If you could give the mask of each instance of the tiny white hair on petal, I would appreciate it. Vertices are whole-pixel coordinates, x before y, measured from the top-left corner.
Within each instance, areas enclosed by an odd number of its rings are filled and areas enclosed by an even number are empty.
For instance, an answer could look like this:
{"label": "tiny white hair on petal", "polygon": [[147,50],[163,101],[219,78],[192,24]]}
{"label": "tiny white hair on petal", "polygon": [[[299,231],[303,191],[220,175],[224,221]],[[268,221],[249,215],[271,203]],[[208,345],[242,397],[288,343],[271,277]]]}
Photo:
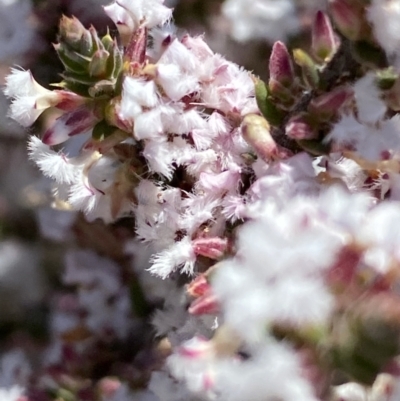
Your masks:
{"label": "tiny white hair on petal", "polygon": [[32,95],[33,85],[33,78],[30,70],[24,70],[13,68],[12,67],[11,72],[5,79],[6,84],[3,93],[8,97],[16,97],[27,96]]}
{"label": "tiny white hair on petal", "polygon": [[192,52],[188,49],[176,38],[168,47],[159,60],[159,64],[170,64],[177,65],[182,71],[186,72],[195,73],[199,62]]}
{"label": "tiny white hair on petal", "polygon": [[183,199],[182,206],[185,207],[185,211],[181,217],[180,224],[181,228],[185,230],[190,234],[192,234],[205,222],[214,220],[214,213],[216,209],[221,205],[222,200],[219,195],[212,194],[202,195],[188,194],[187,199]]}
{"label": "tiny white hair on petal", "polygon": [[113,21],[117,27],[118,31],[122,38],[129,40],[130,37],[135,28],[135,23],[129,14],[125,9],[115,2],[109,5],[103,7],[105,12]]}
{"label": "tiny white hair on petal", "polygon": [[159,173],[166,177],[168,179],[172,179],[174,169],[173,165],[174,159],[168,142],[164,141],[147,141],[143,151],[143,155],[146,159],[152,171]]}
{"label": "tiny white hair on petal", "polygon": [[45,109],[38,109],[36,105],[37,97],[35,96],[27,96],[14,99],[10,107],[9,116],[23,126],[28,127],[32,125],[42,113]]}
{"label": "tiny white hair on petal", "polygon": [[117,0],[116,3],[127,11],[134,24],[133,29],[137,29],[141,25],[146,26],[150,28],[163,24],[171,18],[172,10],[164,6],[162,0],[136,0],[132,2],[131,0]]}
{"label": "tiny white hair on petal", "polygon": [[232,222],[236,222],[237,220],[244,219],[245,215],[246,206],[245,205],[245,198],[241,196],[235,195],[229,195],[224,197],[222,204],[223,209],[222,212],[226,219]]}
{"label": "tiny white hair on petal", "polygon": [[160,137],[163,133],[163,126],[161,116],[161,112],[162,112],[160,108],[156,108],[149,111],[144,112],[140,114],[135,118],[134,123],[134,136],[136,140],[150,139]]}
{"label": "tiny white hair on petal", "polygon": [[168,248],[152,256],[151,261],[152,265],[148,270],[152,273],[164,279],[168,277],[172,272],[179,268],[180,272],[192,275],[196,258],[193,248],[191,244],[191,240],[189,237],[185,237]]}
{"label": "tiny white hair on petal", "polygon": [[228,135],[232,128],[226,118],[221,114],[215,111],[209,116],[209,117],[207,121],[209,130],[213,133],[214,136],[224,135]]}
{"label": "tiny white hair on petal", "polygon": [[172,133],[181,134],[191,133],[190,132],[195,129],[202,129],[207,130],[207,121],[202,117],[202,113],[194,109],[177,114],[174,120],[174,122],[169,129]]}
{"label": "tiny white hair on petal", "polygon": [[94,189],[89,187],[82,179],[73,184],[70,188],[69,192],[68,201],[75,210],[80,210],[87,214],[93,211],[100,199],[100,197],[105,196]]}
{"label": "tiny white hair on petal", "polygon": [[164,91],[169,98],[174,101],[177,101],[183,98],[183,97],[199,90],[199,86],[197,77],[192,74],[184,72],[175,64],[165,64],[159,63],[157,67],[157,80],[164,90]]}
{"label": "tiny white hair on petal", "polygon": [[123,87],[123,97],[127,96],[138,103],[140,105],[146,107],[155,107],[158,102],[158,94],[157,89],[155,84],[153,80],[147,81],[144,79],[132,77],[127,76],[124,80]]}
{"label": "tiny white hair on petal", "polygon": [[61,153],[54,152],[48,145],[42,143],[40,139],[32,135],[29,140],[28,147],[29,156],[37,165],[44,175],[55,180],[58,184],[71,184],[76,181],[77,173],[77,167],[69,163],[69,159]]}
{"label": "tiny white hair on petal", "polygon": [[204,150],[210,148],[213,142],[213,132],[208,129],[200,128],[198,129],[196,128],[191,130],[191,136],[196,147],[196,149],[200,150]]}
{"label": "tiny white hair on petal", "polygon": [[187,161],[187,170],[189,174],[195,176],[199,176],[200,173],[209,169],[209,167],[217,163],[219,155],[217,153],[214,149],[208,149],[206,150],[198,151],[193,153]]}
{"label": "tiny white hair on petal", "polygon": [[162,193],[162,188],[152,181],[147,179],[142,179],[139,183],[135,188],[135,193],[139,204],[147,206],[148,205],[156,204],[158,200],[158,196]]}

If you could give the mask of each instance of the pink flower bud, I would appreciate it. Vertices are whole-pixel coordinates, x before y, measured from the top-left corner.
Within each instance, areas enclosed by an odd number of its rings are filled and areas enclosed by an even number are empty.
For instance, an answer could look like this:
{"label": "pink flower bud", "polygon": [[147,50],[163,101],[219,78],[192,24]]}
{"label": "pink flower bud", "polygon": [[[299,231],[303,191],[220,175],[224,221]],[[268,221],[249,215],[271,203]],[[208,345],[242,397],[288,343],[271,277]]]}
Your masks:
{"label": "pink flower bud", "polygon": [[269,64],[269,74],[270,72],[269,89],[273,95],[282,85],[285,88],[290,88],[294,81],[295,76],[292,62],[291,57],[288,50],[283,42],[278,41],[274,43],[270,57]]}
{"label": "pink flower bud", "polygon": [[219,309],[219,303],[217,298],[215,294],[210,291],[206,293],[200,297],[194,300],[188,310],[189,313],[195,315],[210,314],[214,314],[218,313]]}
{"label": "pink flower bud", "polygon": [[57,95],[57,99],[54,105],[54,107],[64,111],[69,111],[75,109],[83,104],[88,100],[83,97],[72,92],[64,90],[56,90],[52,92]]}
{"label": "pink flower bud", "polygon": [[334,33],[329,17],[324,13],[321,10],[316,13],[312,30],[312,49],[315,56],[321,60],[325,61],[330,59],[336,51],[338,47],[338,39]]}
{"label": "pink flower bud", "polygon": [[190,296],[194,297],[198,297],[203,295],[207,292],[211,290],[211,287],[207,280],[207,279],[204,274],[201,274],[193,280],[187,285],[186,291]]}
{"label": "pink flower bud", "polygon": [[362,31],[363,19],[362,10],[357,3],[353,0],[330,0],[329,4],[330,12],[335,23],[337,27],[344,36],[351,40],[356,40],[360,39]]}
{"label": "pink flower bud", "polygon": [[192,243],[194,251],[196,255],[201,255],[213,259],[218,259],[223,256],[228,246],[228,242],[226,238],[212,237],[210,238],[199,238],[195,239]]}
{"label": "pink flower bud", "polygon": [[83,106],[70,112],[66,113],[57,119],[54,125],[45,132],[43,137],[42,142],[48,145],[56,145],[66,141],[70,137],[84,132],[92,128],[99,120],[99,119],[94,113],[92,109]]}
{"label": "pink flower bud", "polygon": [[189,35],[185,35],[181,40],[182,44],[187,48],[194,54],[200,58],[201,59],[205,59],[209,57],[212,57],[214,53],[213,52],[204,40],[202,36],[199,36],[193,37]]}
{"label": "pink flower bud", "polygon": [[268,85],[269,91],[272,95],[277,97],[286,103],[292,103],[293,99],[293,94],[291,90],[296,82],[294,72],[292,60],[287,48],[284,43],[278,41],[274,43],[269,61],[269,73],[270,75]]}
{"label": "pink flower bud", "polygon": [[335,89],[318,97],[313,99],[310,103],[308,110],[311,114],[315,115],[319,119],[324,120],[328,120],[338,113],[343,106],[353,97],[353,89],[347,86],[343,86]]}
{"label": "pink flower bud", "polygon": [[298,140],[310,139],[314,139],[319,135],[316,131],[312,126],[308,120],[306,113],[301,115],[297,115],[290,119],[285,128],[285,132],[287,136],[293,139]]}

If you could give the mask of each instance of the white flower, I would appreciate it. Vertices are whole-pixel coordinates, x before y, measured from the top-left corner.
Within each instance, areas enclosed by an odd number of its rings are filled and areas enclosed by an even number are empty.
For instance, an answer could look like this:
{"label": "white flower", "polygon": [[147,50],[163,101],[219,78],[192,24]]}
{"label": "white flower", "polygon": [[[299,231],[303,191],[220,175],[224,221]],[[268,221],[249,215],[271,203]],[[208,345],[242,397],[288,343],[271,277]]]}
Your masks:
{"label": "white flower", "polygon": [[[259,343],[265,336],[265,328],[272,322],[282,323],[298,327],[311,324],[322,325],[329,321],[334,305],[334,300],[325,283],[325,274],[334,263],[341,248],[349,241],[364,219],[370,203],[368,197],[364,196],[355,197],[354,206],[352,197],[340,188],[333,188],[316,196],[289,195],[285,201],[278,196],[275,201],[271,192],[264,192],[264,196],[255,201],[256,207],[252,206],[251,221],[244,224],[239,231],[236,257],[231,260],[226,261],[217,269],[212,282],[215,294],[221,303],[225,321],[233,328],[249,343]],[[247,324],[242,323],[245,314]]]}
{"label": "white flower", "polygon": [[157,67],[157,80],[163,88],[168,97],[172,100],[178,101],[188,94],[195,92],[199,88],[198,84],[197,79],[194,75],[187,73],[182,72],[178,66],[173,64],[159,64]]}
{"label": "white flower", "polygon": [[76,179],[79,172],[80,164],[84,164],[85,160],[82,157],[81,163],[74,163],[64,154],[53,151],[49,146],[45,144],[38,138],[34,136],[31,136],[29,141],[28,148],[30,158],[35,162],[45,176],[52,178],[58,183],[63,184],[72,184]]}
{"label": "white flower", "polygon": [[120,113],[122,118],[132,121],[142,112],[143,108],[155,107],[158,102],[158,93],[154,81],[145,81],[145,80],[132,77],[126,77],[123,84],[123,89],[121,107]]}
{"label": "white flower", "polygon": [[373,0],[367,9],[367,15],[369,20],[372,24],[375,37],[379,43],[389,56],[395,55],[399,64],[400,60],[400,31],[398,27],[398,21],[400,17],[400,3],[396,0]]}
{"label": "white flower", "polygon": [[104,7],[104,9],[108,16],[113,20],[125,42],[126,43],[134,31],[141,27],[146,27],[151,28],[164,23],[171,18],[172,10],[163,5],[164,0],[137,0],[133,1],[129,0],[118,0],[108,6]]}
{"label": "white flower", "polygon": [[353,154],[360,159],[369,162],[376,162],[385,161],[399,156],[400,148],[400,135],[399,131],[400,123],[400,117],[396,115],[389,119],[384,118],[387,108],[383,101],[380,98],[378,89],[374,81],[374,75],[371,73],[358,80],[355,85],[354,89],[358,113],[357,116],[353,115],[343,115],[338,123],[335,124],[332,130],[326,138],[325,141],[332,141],[334,148],[341,151],[346,150]]}
{"label": "white flower", "polygon": [[182,273],[193,274],[193,268],[196,260],[196,256],[192,246],[190,238],[185,237],[168,248],[152,256],[151,260],[152,266],[148,269],[150,273],[158,275],[162,278],[166,278],[174,271],[179,268]]}
{"label": "white flower", "polygon": [[6,85],[4,91],[5,95],[13,99],[10,111],[10,117],[26,127],[31,126],[44,110],[56,104],[59,100],[59,96],[56,92],[45,89],[34,80],[30,72],[22,70],[12,69],[11,74],[6,77]]}

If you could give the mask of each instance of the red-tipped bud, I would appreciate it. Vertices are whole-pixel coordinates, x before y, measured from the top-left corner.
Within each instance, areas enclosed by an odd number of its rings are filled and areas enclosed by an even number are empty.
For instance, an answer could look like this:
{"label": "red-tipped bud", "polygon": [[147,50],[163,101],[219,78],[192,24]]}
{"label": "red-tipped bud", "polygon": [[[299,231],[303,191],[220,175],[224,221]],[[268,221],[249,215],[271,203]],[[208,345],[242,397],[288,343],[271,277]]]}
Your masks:
{"label": "red-tipped bud", "polygon": [[274,43],[270,57],[269,64],[269,71],[270,75],[269,86],[270,91],[274,96],[275,94],[279,95],[280,89],[281,87],[285,88],[289,88],[293,85],[295,77],[292,61],[288,50],[283,42],[278,41]]}
{"label": "red-tipped bud", "polygon": [[210,314],[214,314],[218,313],[220,308],[218,300],[215,294],[210,291],[198,298],[194,300],[188,310],[189,313],[195,315]]}
{"label": "red-tipped bud", "polygon": [[210,279],[215,272],[219,267],[221,263],[217,263],[210,267],[203,273],[198,276],[189,283],[186,290],[189,295],[196,298],[202,296],[211,291]]}
{"label": "red-tipped bud", "polygon": [[351,40],[359,40],[361,37],[363,22],[363,11],[358,4],[355,3],[354,0],[330,0],[329,6],[332,17],[337,27],[342,34],[346,37]]}
{"label": "red-tipped bud", "polygon": [[54,107],[64,111],[70,111],[75,109],[87,102],[87,99],[70,91],[62,90],[56,90],[52,92],[56,94],[57,94],[57,101],[54,105]]}
{"label": "red-tipped bud", "polygon": [[194,297],[198,297],[203,295],[211,290],[211,287],[205,275],[201,274],[193,280],[187,285],[186,291],[190,296]]}
{"label": "red-tipped bud", "polygon": [[329,17],[324,13],[322,11],[318,11],[315,17],[314,22],[312,29],[312,50],[314,55],[319,59],[323,61],[328,61],[334,54],[338,48],[339,40],[336,36],[333,30]]}
{"label": "red-tipped bud", "polygon": [[213,259],[218,259],[222,257],[226,251],[228,247],[228,241],[226,238],[212,237],[210,238],[199,238],[195,239],[192,243],[195,254],[207,257]]}
{"label": "red-tipped bud", "polygon": [[290,119],[286,126],[285,131],[286,135],[291,138],[297,140],[303,140],[314,139],[318,136],[318,132],[315,130],[310,122],[310,116],[304,113],[305,114],[297,115]]}
{"label": "red-tipped bud", "polygon": [[349,100],[353,98],[353,91],[350,87],[346,86],[342,86],[335,89],[316,98],[311,101],[309,106],[308,111],[319,119],[325,121],[330,119],[339,112],[342,107],[346,105]]}
{"label": "red-tipped bud", "polygon": [[48,145],[56,145],[66,141],[70,137],[87,131],[93,127],[99,120],[99,119],[94,113],[92,109],[83,106],[70,112],[66,113],[57,119],[54,125],[45,132],[43,137],[42,142]]}

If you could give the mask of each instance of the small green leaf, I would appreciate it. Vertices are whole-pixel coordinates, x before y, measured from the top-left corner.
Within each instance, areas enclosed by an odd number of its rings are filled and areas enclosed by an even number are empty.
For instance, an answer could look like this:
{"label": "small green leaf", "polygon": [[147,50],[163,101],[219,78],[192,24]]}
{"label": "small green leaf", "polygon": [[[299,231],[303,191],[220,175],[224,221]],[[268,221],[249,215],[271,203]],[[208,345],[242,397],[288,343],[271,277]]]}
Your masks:
{"label": "small green leaf", "polygon": [[294,59],[297,65],[301,66],[303,80],[307,86],[312,89],[317,87],[319,82],[319,76],[318,69],[316,64],[308,54],[304,51],[300,49],[295,49],[293,52]]}
{"label": "small green leaf", "polygon": [[255,92],[257,104],[261,112],[268,122],[272,125],[277,126],[281,124],[284,117],[283,112],[278,109],[273,102],[268,96],[268,89],[266,84],[261,80],[257,80],[255,84]]}
{"label": "small green leaf", "polygon": [[104,119],[95,125],[92,132],[92,138],[96,140],[102,140],[111,135],[117,130],[117,128],[109,125],[107,123]]}

